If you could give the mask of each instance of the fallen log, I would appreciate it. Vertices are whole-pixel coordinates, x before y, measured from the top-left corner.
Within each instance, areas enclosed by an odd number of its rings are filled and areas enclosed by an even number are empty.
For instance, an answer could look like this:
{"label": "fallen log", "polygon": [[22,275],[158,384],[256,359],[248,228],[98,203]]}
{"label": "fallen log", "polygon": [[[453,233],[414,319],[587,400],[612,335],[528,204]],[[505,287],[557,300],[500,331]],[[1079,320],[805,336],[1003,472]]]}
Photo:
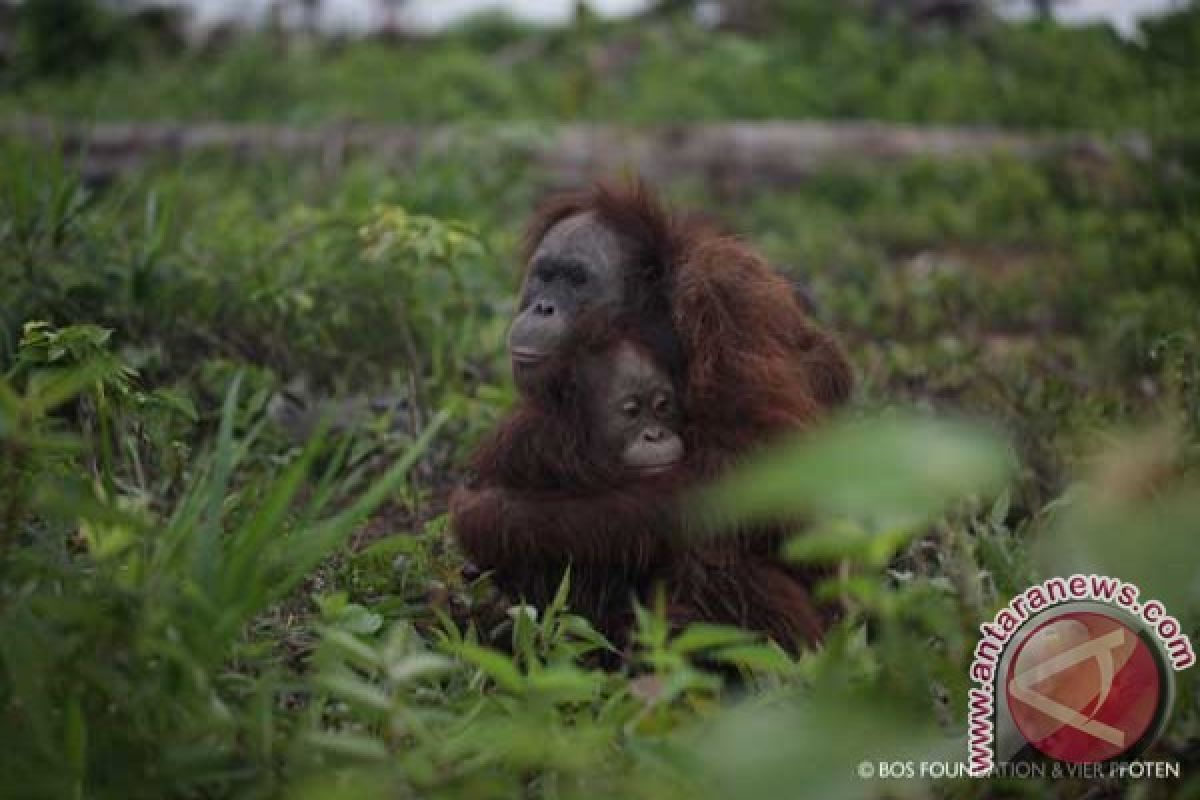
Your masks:
{"label": "fallen log", "polygon": [[1135,134],[1112,137],[1073,133],[1031,133],[990,128],[920,126],[864,121],[788,121],[707,123],[636,127],[607,124],[498,123],[487,125],[427,125],[334,124],[311,127],[230,122],[130,122],[83,124],[30,118],[0,122],[0,139],[18,139],[56,147],[79,159],[85,173],[99,178],[138,167],[151,160],[218,152],[243,161],[276,157],[314,159],[334,168],[351,156],[366,155],[392,163],[413,162],[423,157],[451,153],[458,144],[483,138],[542,169],[551,183],[572,184],[597,176],[635,172],[654,180],[698,178],[719,184],[785,184],[798,181],[829,165],[847,162],[886,163],[918,158],[970,158],[1002,154],[1019,158],[1076,156],[1105,161],[1121,153],[1139,155],[1149,152],[1148,138]]}

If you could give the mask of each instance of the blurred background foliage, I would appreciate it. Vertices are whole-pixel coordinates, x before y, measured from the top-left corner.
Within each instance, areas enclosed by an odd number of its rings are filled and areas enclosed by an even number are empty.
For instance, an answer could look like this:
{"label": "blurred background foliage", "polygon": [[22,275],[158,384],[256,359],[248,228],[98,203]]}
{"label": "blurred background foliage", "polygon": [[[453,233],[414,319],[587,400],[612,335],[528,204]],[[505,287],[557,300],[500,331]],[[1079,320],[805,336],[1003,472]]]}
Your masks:
{"label": "blurred background foliage", "polygon": [[437,37],[337,41],[269,31],[174,47],[150,26],[87,2],[30,2],[11,14],[0,108],[78,118],[379,119],[404,121],[578,118],[637,122],[823,115],[1144,132],[1154,147],[1117,157],[976,158],[831,165],[793,186],[714,186],[698,178],[662,187],[671,200],[715,214],[811,289],[820,317],[846,341],[863,386],[846,419],[779,451],[703,499],[738,515],[798,505],[814,522],[787,550],[795,557],[840,565],[822,591],[840,596],[849,611],[822,650],[794,660],[744,632],[699,625],[672,637],[653,607],[641,614],[635,662],[615,673],[596,668],[605,641],[560,602],[539,614],[507,604],[463,566],[445,532],[445,497],[471,447],[513,401],[502,339],[514,302],[519,223],[550,181],[516,146],[478,131],[445,151],[399,166],[356,157],[337,165],[190,155],[100,179],[82,172],[75,156],[7,140],[0,144],[0,740],[0,795],[19,797],[788,797],[1186,796],[1200,791],[1200,708],[1194,670],[1182,674],[1171,726],[1149,756],[1183,763],[1183,782],[861,781],[860,760],[962,759],[967,667],[979,624],[1035,579],[1082,567],[1137,580],[1197,634],[1195,537],[1200,393],[1200,152],[1195,141],[1200,14],[1194,5],[1146,24],[1139,38],[976,16],[963,23],[847,3],[759,3],[755,14],[713,28],[667,2],[636,22],[579,15],[572,27],[544,30],[482,17]]}
{"label": "blurred background foliage", "polygon": [[[998,17],[979,0],[727,0],[722,3],[660,2],[635,19],[607,19],[587,12],[584,3],[569,26],[543,29],[497,13],[479,13],[437,37],[387,28],[367,38],[324,37],[287,27],[278,13],[253,36],[222,28],[190,39],[183,15],[143,11],[130,22],[97,0],[28,0],[11,10],[2,109],[83,119],[193,119],[272,120],[307,123],[336,119],[417,122],[520,119],[620,120],[636,123],[813,117],[1106,130],[1135,129],[1165,135],[1193,134],[1200,125],[1200,107],[1194,87],[1200,73],[1194,54],[1200,43],[1200,11],[1191,3],[1165,17],[1143,19],[1135,37],[1122,37],[1106,26],[1062,27],[1043,20],[1015,24]],[[279,9],[318,3],[274,3]]]}

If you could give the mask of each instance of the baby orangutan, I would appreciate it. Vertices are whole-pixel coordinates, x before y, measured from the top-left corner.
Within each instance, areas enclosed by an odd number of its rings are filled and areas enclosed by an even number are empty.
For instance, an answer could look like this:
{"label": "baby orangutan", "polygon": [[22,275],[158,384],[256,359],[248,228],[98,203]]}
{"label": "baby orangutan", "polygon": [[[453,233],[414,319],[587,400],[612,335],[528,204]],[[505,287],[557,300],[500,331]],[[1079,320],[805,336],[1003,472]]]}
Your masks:
{"label": "baby orangutan", "polygon": [[669,375],[649,354],[628,340],[621,342],[603,356],[589,358],[581,364],[585,403],[588,408],[588,425],[590,432],[598,434],[596,445],[600,458],[619,463],[619,468],[637,476],[661,474],[679,465],[684,454],[677,397]]}
{"label": "baby orangutan", "polygon": [[596,314],[576,324],[567,342],[530,385],[537,387],[483,444],[473,459],[475,482],[456,491],[451,501],[451,526],[464,552],[479,567],[491,571],[499,588],[540,608],[550,603],[566,569],[571,568],[569,606],[587,618],[619,648],[627,644],[633,621],[633,600],[649,605],[658,586],[664,590],[671,620],[678,625],[699,621],[739,625],[764,632],[792,650],[820,638],[821,623],[804,586],[772,553],[777,538],[769,535],[750,548],[740,539],[690,538],[684,529],[679,495],[690,484],[678,387],[684,363],[671,335],[625,319]]}

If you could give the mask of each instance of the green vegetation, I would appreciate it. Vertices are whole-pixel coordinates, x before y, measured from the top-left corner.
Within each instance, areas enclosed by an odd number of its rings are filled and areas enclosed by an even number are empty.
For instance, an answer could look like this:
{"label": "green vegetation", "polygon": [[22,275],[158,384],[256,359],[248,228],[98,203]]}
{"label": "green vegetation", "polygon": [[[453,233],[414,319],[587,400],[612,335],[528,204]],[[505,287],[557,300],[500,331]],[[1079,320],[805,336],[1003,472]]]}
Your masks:
{"label": "green vegetation", "polygon": [[[264,33],[224,49],[191,51],[125,46],[126,57],[113,56],[65,77],[44,66],[47,33],[23,37],[13,69],[18,79],[0,100],[0,109],[83,119],[236,119],[311,123],[333,119],[414,122],[511,119],[593,119],[645,123],[719,119],[868,118],[900,121],[1111,130],[1139,129],[1173,137],[1200,130],[1200,68],[1193,54],[1200,45],[1200,9],[1145,23],[1140,38],[1125,42],[1106,28],[1067,29],[1045,24],[982,23],[965,34],[895,22],[882,25],[851,5],[808,0],[778,4],[774,23],[758,36],[705,30],[688,15],[667,15],[648,20],[602,22],[586,15],[566,30],[537,31],[487,16],[439,39],[318,44],[293,41]],[[87,44],[100,36],[84,32],[76,36]]]}
{"label": "green vegetation", "polygon": [[[476,135],[441,156],[403,166],[227,162],[214,156],[160,164],[92,186],[48,152],[0,144],[0,753],[1,797],[677,797],[1082,796],[1094,781],[861,781],[860,760],[961,760],[969,660],[980,623],[1036,579],[1083,566],[1136,581],[1200,635],[1193,537],[1200,522],[1200,159],[1187,138],[1126,162],[1081,156],[1051,163],[1000,159],[831,168],[792,188],[668,186],[671,199],[715,213],[811,288],[822,318],[845,338],[863,385],[846,417],[701,498],[735,515],[799,507],[813,524],[787,548],[795,558],[845,565],[821,590],[840,594],[849,610],[823,649],[795,660],[744,632],[699,625],[672,637],[653,607],[641,613],[635,664],[616,673],[594,667],[603,640],[569,609],[508,609],[484,578],[466,578],[445,529],[445,501],[466,453],[514,399],[501,344],[514,299],[517,231],[546,180],[516,153]],[[82,116],[227,116],[317,119],[343,112],[447,119],[560,114],[631,119],[829,113],[1186,132],[1196,121],[1183,60],[1167,62],[1198,29],[1192,11],[1159,28],[1164,82],[1144,92],[1152,52],[1093,31],[994,28],[982,44],[945,33],[908,39],[873,31],[856,17],[826,19],[852,43],[834,45],[821,27],[808,44],[707,33],[675,19],[638,27],[605,23],[562,34],[464,30],[446,41],[270,56],[265,38],[135,71],[118,57],[76,79],[25,78],[5,107]],[[1149,757],[1183,763],[1184,782],[1116,783],[1113,792],[1156,799],[1200,792],[1200,698],[1195,669],[1181,674],[1172,723]],[[598,54],[638,38],[644,83],[591,84],[564,68],[579,40]],[[1025,48],[1042,54],[1074,81],[1134,81],[1124,93],[1024,76],[999,93],[991,60]],[[866,92],[893,57],[945,84],[945,106]],[[510,44],[536,42],[530,64],[504,76],[470,44]],[[733,79],[741,65],[801,89],[777,92]],[[772,66],[788,46],[810,53],[793,74]],[[700,667],[716,662],[743,676],[737,685]],[[390,65],[415,59],[430,69],[419,77]],[[494,83],[501,101],[481,103],[475,87]],[[679,78],[691,69],[714,71],[708,84]],[[409,94],[409,112],[382,100]]]}

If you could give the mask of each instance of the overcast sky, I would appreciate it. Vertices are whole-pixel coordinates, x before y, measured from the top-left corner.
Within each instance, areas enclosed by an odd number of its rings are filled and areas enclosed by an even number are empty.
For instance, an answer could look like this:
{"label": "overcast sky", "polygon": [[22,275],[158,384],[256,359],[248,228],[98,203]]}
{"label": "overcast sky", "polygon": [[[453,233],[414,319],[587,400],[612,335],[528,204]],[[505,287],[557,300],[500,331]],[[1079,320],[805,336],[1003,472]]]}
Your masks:
{"label": "overcast sky", "polygon": [[[465,14],[488,9],[502,9],[529,19],[551,22],[568,20],[575,5],[574,0],[408,0],[402,18],[409,24],[423,28],[436,28]],[[372,26],[378,19],[380,4],[374,0],[323,0],[323,14],[329,27],[363,28]],[[194,7],[202,22],[237,15],[254,17],[261,14],[271,0],[170,0],[176,4]],[[605,13],[627,13],[645,6],[644,0],[592,0],[589,4],[593,9]]]}
{"label": "overcast sky", "polygon": [[[576,0],[410,0],[405,15],[409,23],[422,28],[435,28],[464,14],[490,8],[500,8],[527,18],[551,22],[569,19]],[[1065,20],[1109,19],[1119,30],[1130,31],[1137,14],[1163,10],[1181,4],[1181,0],[1063,0],[1058,14]],[[373,0],[324,0],[326,23],[331,27],[363,28],[372,26],[378,18],[378,4]],[[260,14],[270,0],[173,0],[179,4],[197,9],[199,21],[206,22],[237,14],[252,16]],[[589,0],[589,5],[595,10],[605,13],[626,13],[643,7],[646,0]],[[1013,7],[1025,5],[1019,2],[1009,2]]]}

